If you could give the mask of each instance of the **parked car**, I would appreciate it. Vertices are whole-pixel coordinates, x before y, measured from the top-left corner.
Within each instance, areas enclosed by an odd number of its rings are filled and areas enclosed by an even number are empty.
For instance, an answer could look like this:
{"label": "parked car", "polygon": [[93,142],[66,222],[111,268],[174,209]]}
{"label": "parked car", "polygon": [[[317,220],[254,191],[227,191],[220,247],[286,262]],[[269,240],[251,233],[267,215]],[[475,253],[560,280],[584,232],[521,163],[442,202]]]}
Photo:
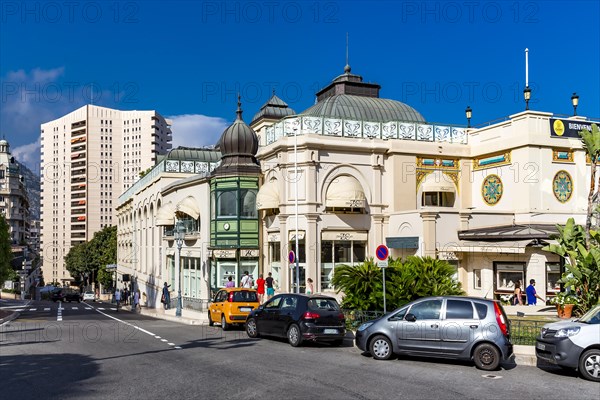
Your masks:
{"label": "parked car", "polygon": [[355,336],[356,346],[363,351],[368,352],[377,360],[385,360],[391,358],[394,353],[407,355],[464,360],[473,360],[477,368],[485,370],[496,370],[502,360],[509,359],[513,353],[513,346],[510,339],[510,325],[502,305],[497,301],[474,297],[447,296],[422,298],[409,303],[378,319],[364,323],[358,329]]}
{"label": "parked car", "polygon": [[345,336],[345,318],[336,300],[331,297],[319,295],[282,294],[275,296],[257,309],[251,312],[246,322],[246,331],[248,336],[252,338],[269,335],[287,338],[290,344],[295,347],[300,346],[305,340],[320,341],[326,341],[338,346],[342,344]]}
{"label": "parked car", "polygon": [[88,291],[83,294],[83,301],[96,301],[96,297],[94,292],[90,291]]}
{"label": "parked car", "polygon": [[218,291],[213,300],[209,305],[208,312],[209,325],[213,326],[215,322],[220,323],[223,330],[227,330],[232,325],[240,325],[245,323],[247,317],[251,311],[259,307],[258,296],[255,289],[239,288],[225,288]]}
{"label": "parked car", "polygon": [[600,383],[600,305],[596,305],[579,319],[568,321],[563,321],[546,324],[542,327],[540,336],[536,340],[536,354],[537,358],[562,367],[577,369],[583,378]]}

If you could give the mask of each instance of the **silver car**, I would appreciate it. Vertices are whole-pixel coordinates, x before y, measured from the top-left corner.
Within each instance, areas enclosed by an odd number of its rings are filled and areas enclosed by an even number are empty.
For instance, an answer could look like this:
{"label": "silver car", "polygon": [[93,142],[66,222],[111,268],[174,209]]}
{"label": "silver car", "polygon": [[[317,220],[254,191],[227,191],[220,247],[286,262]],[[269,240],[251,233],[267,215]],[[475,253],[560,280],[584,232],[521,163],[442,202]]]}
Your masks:
{"label": "silver car", "polygon": [[497,301],[473,297],[447,296],[449,297],[429,297],[416,300],[376,320],[364,323],[358,329],[355,336],[356,344],[358,348],[371,354],[377,360],[388,360],[394,353],[418,356],[467,360],[473,360],[478,369],[493,370],[498,368],[502,360],[508,360],[513,355],[513,346],[510,340],[510,326],[502,305]]}

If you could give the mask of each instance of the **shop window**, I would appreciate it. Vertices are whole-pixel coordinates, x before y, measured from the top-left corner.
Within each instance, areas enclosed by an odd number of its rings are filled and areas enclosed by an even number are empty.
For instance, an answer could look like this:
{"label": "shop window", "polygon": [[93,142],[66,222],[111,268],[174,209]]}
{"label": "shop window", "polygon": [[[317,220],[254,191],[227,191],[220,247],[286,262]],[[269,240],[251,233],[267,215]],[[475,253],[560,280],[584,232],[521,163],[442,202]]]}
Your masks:
{"label": "shop window", "polygon": [[525,263],[501,263],[499,262],[494,264],[496,281],[495,286],[496,291],[513,293],[515,287],[515,283],[519,283],[523,289],[525,280]]}
{"label": "shop window", "polygon": [[452,192],[423,192],[422,197],[422,206],[450,207],[454,207],[455,198],[455,194]]}
{"label": "shop window", "polygon": [[546,294],[554,294],[560,292],[562,286],[558,282],[560,279],[562,274],[560,265],[557,261],[556,263],[546,263]]}
{"label": "shop window", "polygon": [[366,261],[366,241],[335,241],[323,240],[321,243],[321,290],[328,290],[333,289],[332,281],[336,266],[341,265],[356,265]]}
{"label": "shop window", "polygon": [[276,262],[280,262],[281,260],[281,246],[280,242],[269,242],[269,249],[270,261],[271,263]]}

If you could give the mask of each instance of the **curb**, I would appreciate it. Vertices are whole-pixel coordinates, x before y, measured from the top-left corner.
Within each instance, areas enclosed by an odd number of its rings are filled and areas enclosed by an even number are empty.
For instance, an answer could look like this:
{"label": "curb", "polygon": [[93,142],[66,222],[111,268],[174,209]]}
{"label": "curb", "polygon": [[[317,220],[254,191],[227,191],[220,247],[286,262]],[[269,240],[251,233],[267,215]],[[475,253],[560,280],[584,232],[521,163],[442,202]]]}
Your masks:
{"label": "curb", "polygon": [[11,321],[19,317],[20,316],[20,312],[13,312],[13,313],[4,318],[0,319],[0,326],[2,326]]}

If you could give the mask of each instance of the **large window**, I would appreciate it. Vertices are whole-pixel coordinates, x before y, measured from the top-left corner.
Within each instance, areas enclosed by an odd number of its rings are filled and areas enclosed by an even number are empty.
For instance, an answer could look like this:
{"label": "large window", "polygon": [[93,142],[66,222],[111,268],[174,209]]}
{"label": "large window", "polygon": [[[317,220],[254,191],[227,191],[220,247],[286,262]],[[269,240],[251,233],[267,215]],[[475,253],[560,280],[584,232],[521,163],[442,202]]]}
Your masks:
{"label": "large window", "polygon": [[182,287],[183,285],[183,297],[200,298],[201,288],[201,262],[199,258],[185,257],[181,257],[181,261],[183,278]]}
{"label": "large window", "polygon": [[333,289],[332,280],[336,265],[356,265],[365,261],[366,257],[366,241],[336,240],[337,241],[326,240],[322,240],[321,247],[321,290]]}
{"label": "large window", "polygon": [[258,212],[256,204],[256,195],[257,191],[248,189],[249,190],[241,190],[240,195],[240,208],[241,212],[239,216],[247,218],[258,218]]}
{"label": "large window", "polygon": [[498,262],[494,264],[495,270],[495,291],[513,292],[515,288],[515,283],[519,283],[522,289],[524,288],[525,276],[525,263],[506,263]]}
{"label": "large window", "polygon": [[218,194],[217,203],[217,217],[233,217],[237,216],[237,191],[226,191]]}

